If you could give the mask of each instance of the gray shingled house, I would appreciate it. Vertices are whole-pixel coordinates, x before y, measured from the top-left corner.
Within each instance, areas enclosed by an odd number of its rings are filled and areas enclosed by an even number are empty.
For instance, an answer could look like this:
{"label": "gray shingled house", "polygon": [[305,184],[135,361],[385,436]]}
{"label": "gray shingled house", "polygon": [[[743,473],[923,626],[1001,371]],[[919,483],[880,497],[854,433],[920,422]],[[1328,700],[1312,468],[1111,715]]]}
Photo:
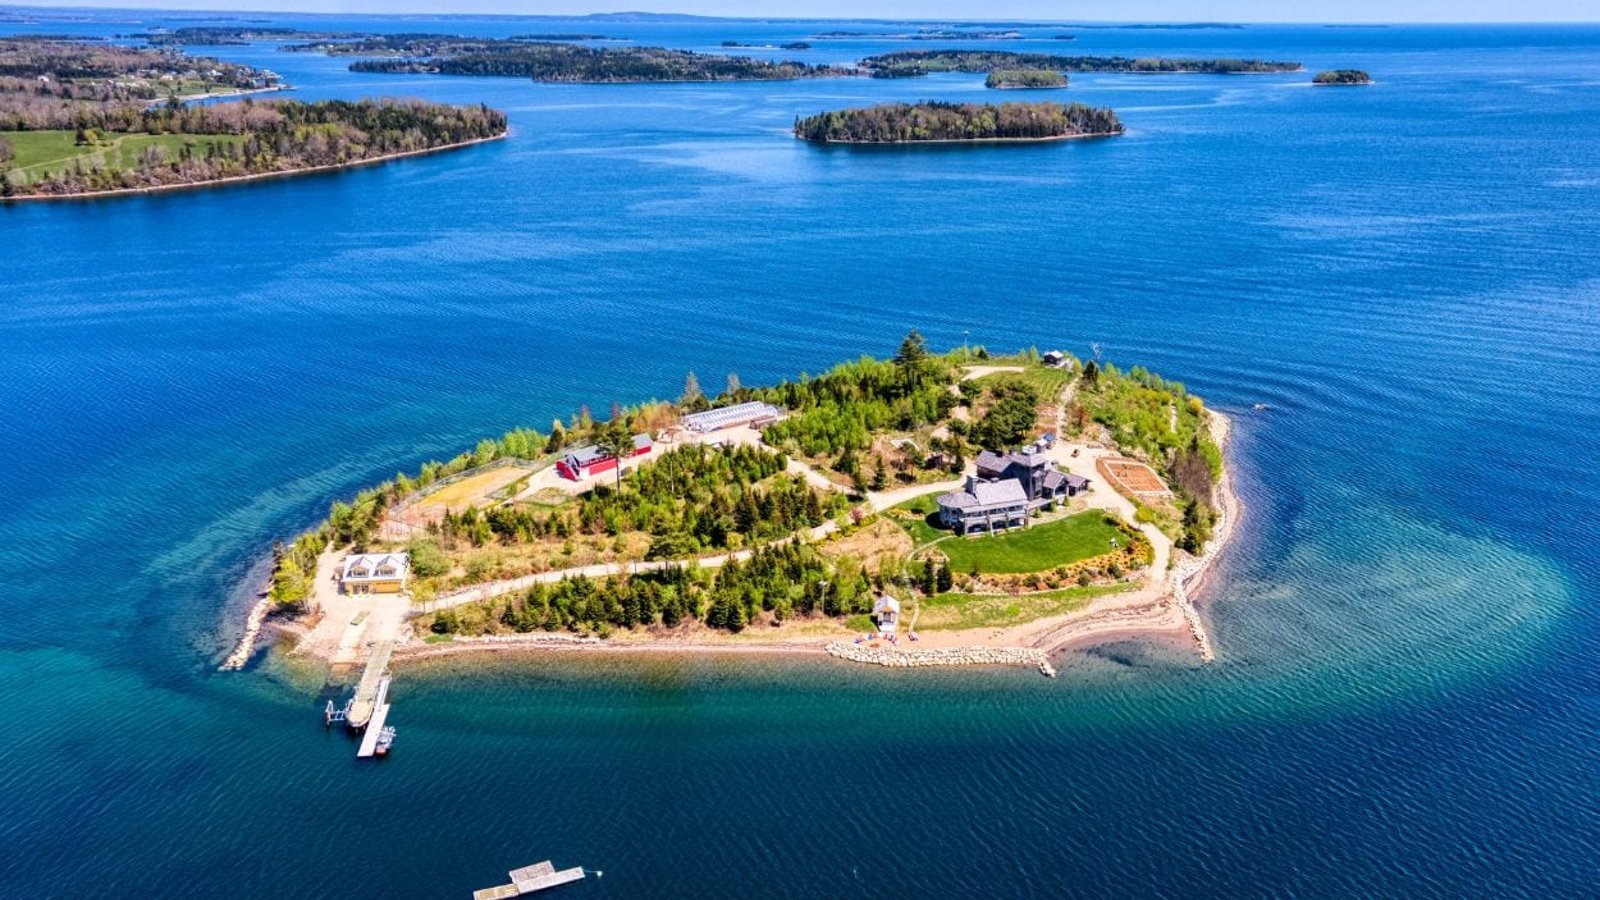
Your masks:
{"label": "gray shingled house", "polygon": [[1089,480],[1077,475],[1060,471],[1047,456],[1031,450],[1003,454],[986,450],[981,452],[976,460],[977,475],[968,479],[964,489],[945,494],[938,499],[940,522],[960,534],[1026,526],[1029,514],[1034,510],[1061,499],[1075,496],[1089,488]]}

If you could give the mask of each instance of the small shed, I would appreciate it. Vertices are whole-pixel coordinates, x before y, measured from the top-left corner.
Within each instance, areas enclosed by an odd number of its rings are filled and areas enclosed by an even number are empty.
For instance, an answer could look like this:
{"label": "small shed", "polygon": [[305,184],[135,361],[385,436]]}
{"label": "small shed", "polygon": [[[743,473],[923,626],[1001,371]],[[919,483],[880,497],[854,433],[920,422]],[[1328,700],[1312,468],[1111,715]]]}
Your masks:
{"label": "small shed", "polygon": [[896,632],[901,609],[900,602],[894,597],[888,594],[883,594],[876,600],[873,610],[873,615],[880,633],[886,635],[892,635]]}

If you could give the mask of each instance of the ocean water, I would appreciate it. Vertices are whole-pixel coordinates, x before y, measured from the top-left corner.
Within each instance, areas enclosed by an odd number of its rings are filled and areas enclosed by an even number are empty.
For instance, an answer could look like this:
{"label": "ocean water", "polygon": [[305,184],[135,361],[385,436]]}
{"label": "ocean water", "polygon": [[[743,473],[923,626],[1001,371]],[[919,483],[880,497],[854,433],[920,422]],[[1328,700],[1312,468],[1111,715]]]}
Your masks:
{"label": "ocean water", "polygon": [[[1076,43],[1033,40],[992,46],[1076,53],[1260,56],[1372,70],[1371,89],[1310,89],[1307,74],[1224,78],[1078,75],[1062,98],[1115,106],[1130,129],[1123,139],[1048,146],[859,151],[810,147],[785,134],[795,115],[886,99],[989,99],[978,76],[760,84],[591,86],[351,74],[341,61],[253,46],[209,51],[283,72],[303,97],[418,96],[507,108],[514,135],[493,145],[339,174],[152,198],[0,208],[0,411],[0,896],[463,897],[540,858],[605,872],[562,894],[625,897],[1594,897],[1600,842],[1600,592],[1595,511],[1600,495],[1600,28],[1247,28],[1240,31],[1081,31]],[[1128,642],[1065,655],[1058,681],[1020,672],[887,673],[815,662],[609,658],[435,662],[407,669],[395,688],[396,752],[379,765],[357,765],[348,738],[322,730],[323,674],[274,652],[238,675],[213,671],[236,634],[270,541],[313,524],[331,498],[514,426],[679,390],[685,371],[758,383],[893,346],[914,325],[937,345],[1058,346],[1179,378],[1237,420],[1232,458],[1248,517],[1205,595],[1221,656],[1208,666],[1179,649]],[[508,34],[579,29],[694,49],[799,39],[831,25],[269,17],[299,27]],[[908,44],[869,39],[821,43],[803,58],[842,61]],[[0,25],[0,30],[127,33],[138,23],[101,21]]]}

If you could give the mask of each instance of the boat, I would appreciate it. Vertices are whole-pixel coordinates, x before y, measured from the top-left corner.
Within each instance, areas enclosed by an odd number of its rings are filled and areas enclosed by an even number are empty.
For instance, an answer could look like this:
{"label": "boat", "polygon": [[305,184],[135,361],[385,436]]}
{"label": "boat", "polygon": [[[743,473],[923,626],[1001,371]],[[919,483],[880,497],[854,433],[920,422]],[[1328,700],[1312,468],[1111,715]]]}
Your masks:
{"label": "boat", "polygon": [[375,747],[375,754],[378,756],[385,756],[392,745],[395,737],[396,732],[394,726],[384,726],[380,732]]}

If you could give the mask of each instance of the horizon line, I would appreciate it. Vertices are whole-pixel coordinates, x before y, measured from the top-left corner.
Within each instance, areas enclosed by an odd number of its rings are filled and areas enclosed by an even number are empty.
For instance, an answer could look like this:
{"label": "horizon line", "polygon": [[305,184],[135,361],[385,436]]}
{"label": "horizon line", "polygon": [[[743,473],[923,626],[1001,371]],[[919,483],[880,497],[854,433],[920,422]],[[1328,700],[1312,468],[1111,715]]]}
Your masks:
{"label": "horizon line", "polygon": [[695,20],[709,22],[838,22],[884,24],[1009,24],[1066,27],[1077,25],[1089,27],[1106,26],[1210,27],[1283,26],[1350,28],[1423,27],[1432,26],[1600,26],[1600,19],[1503,20],[1492,19],[1329,21],[1258,19],[1042,19],[1019,16],[967,17],[918,16],[880,17],[718,15],[637,10],[601,11],[578,13],[463,12],[440,11],[376,12],[333,10],[306,10],[255,8],[174,7],[162,5],[78,4],[55,6],[0,3],[0,10],[49,15],[80,13],[170,13],[193,17],[215,16],[276,15],[376,18],[507,19],[576,20],[599,18],[637,17],[661,20]]}

